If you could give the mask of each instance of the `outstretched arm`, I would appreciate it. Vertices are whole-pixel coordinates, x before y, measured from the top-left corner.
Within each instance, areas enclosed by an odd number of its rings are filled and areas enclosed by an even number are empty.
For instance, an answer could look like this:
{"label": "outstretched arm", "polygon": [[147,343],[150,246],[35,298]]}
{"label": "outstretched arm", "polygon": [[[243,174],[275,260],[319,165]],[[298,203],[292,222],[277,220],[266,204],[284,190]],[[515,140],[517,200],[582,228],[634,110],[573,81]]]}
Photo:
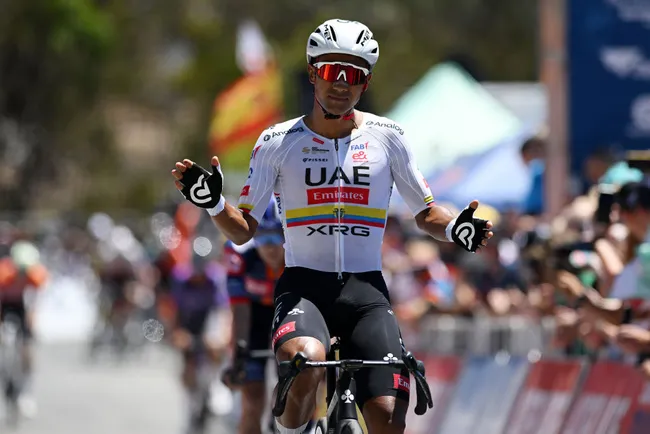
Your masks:
{"label": "outstretched arm", "polygon": [[491,229],[493,223],[474,218],[473,213],[479,205],[478,201],[474,201],[456,217],[447,209],[434,203],[434,199],[428,184],[418,168],[404,133],[391,130],[386,135],[388,139],[387,150],[390,161],[391,172],[396,186],[415,217],[418,227],[439,241],[453,241],[469,251],[475,251],[482,246],[487,245],[487,240],[493,236]]}
{"label": "outstretched arm", "polygon": [[425,232],[437,240],[442,241],[449,241],[446,236],[445,231],[450,222],[454,219],[454,215],[447,208],[434,204],[429,208],[424,210],[417,214],[415,218],[418,228]]}
{"label": "outstretched arm", "polygon": [[[257,227],[257,223],[253,217],[244,214],[237,208],[231,205],[222,197],[216,208],[219,212],[215,214],[216,209],[209,209],[212,221],[223,234],[229,239],[239,245],[243,244],[251,239]],[[183,180],[183,174],[193,167],[195,163],[185,158],[182,162],[176,162],[172,174],[176,180],[175,185],[178,190],[182,191],[184,187]],[[210,163],[216,168],[220,167],[218,157],[213,156]],[[212,176],[220,176],[220,174],[215,174]]]}

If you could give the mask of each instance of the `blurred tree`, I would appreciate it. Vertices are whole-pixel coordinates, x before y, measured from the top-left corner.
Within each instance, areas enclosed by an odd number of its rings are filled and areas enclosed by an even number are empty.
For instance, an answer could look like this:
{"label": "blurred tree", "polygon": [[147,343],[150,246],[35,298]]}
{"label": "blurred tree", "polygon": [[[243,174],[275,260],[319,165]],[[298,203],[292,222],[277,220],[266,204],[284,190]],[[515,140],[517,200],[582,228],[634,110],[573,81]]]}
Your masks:
{"label": "blurred tree", "polygon": [[308,0],[165,0],[0,0],[0,173],[0,210],[24,212],[34,209],[78,209],[82,211],[132,208],[147,210],[174,191],[168,174],[174,160],[183,156],[206,160],[208,128],[214,97],[242,74],[235,64],[235,36],[238,23],[249,17],[257,20],[272,45],[284,73],[288,117],[303,113],[308,90],[295,84],[306,68],[304,50],[307,35],[323,20],[334,17],[361,20],[372,28],[382,47],[368,102],[381,114],[430,67],[446,59],[461,60],[477,78],[489,80],[536,80],[536,1],[506,0],[487,2],[476,0],[377,0],[371,3],[336,0],[318,4]]}
{"label": "blurred tree", "polygon": [[[105,60],[109,55],[114,42],[114,25],[110,15],[84,0],[50,0],[46,1],[5,1],[0,17],[0,80],[2,87],[0,94],[0,151],[6,155],[2,160],[3,181],[0,187],[3,199],[1,207],[21,212],[33,204],[39,189],[55,180],[60,171],[67,169],[67,158],[72,157],[90,164],[82,145],[86,142],[62,141],[79,137],[75,130],[79,126],[88,133],[96,132],[97,125],[91,120],[93,103],[101,85],[101,77]],[[107,142],[98,142],[93,152],[100,156]]]}

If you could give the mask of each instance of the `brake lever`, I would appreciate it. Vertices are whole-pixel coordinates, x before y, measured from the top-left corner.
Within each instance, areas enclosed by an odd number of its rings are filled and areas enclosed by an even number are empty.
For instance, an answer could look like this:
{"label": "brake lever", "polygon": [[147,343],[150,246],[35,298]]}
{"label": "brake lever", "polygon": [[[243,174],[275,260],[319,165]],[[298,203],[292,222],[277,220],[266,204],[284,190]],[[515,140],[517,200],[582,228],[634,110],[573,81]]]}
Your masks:
{"label": "brake lever", "polygon": [[303,353],[298,352],[291,361],[279,362],[278,374],[279,378],[278,383],[278,388],[274,405],[272,411],[273,417],[280,417],[284,412],[289,391],[293,382],[297,376],[305,367],[305,362],[309,360]]}
{"label": "brake lever", "polygon": [[414,411],[418,415],[422,415],[426,413],[427,409],[433,407],[433,402],[431,392],[425,376],[425,367],[423,362],[416,359],[415,358],[412,353],[407,351],[403,357],[404,363],[408,370],[412,373],[416,383],[416,387],[417,403]]}

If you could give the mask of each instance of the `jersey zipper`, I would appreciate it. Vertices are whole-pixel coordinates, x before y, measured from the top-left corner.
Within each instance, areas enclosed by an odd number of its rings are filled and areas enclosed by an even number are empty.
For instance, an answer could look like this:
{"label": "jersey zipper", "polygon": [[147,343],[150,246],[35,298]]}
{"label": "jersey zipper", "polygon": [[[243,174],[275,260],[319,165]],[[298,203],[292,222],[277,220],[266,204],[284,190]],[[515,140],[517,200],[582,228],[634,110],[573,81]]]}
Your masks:
{"label": "jersey zipper", "polygon": [[[342,214],[343,212],[341,199],[342,195],[342,178],[339,173],[337,185],[337,198],[336,207],[337,227],[335,243],[336,247],[336,269],[338,273],[338,279],[342,281],[343,277],[342,273],[343,251],[343,240],[341,236],[341,226]],[[340,163],[338,139],[335,139],[334,142],[336,158],[337,170],[343,170]]]}

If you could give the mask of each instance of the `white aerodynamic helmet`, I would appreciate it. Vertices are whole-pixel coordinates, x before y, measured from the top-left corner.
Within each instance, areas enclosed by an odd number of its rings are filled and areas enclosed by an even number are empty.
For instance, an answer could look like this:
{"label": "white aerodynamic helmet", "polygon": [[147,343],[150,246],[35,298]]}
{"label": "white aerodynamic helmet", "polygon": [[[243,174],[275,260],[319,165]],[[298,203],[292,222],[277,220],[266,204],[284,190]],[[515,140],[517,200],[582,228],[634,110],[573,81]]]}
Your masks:
{"label": "white aerodynamic helmet", "polygon": [[331,19],[320,25],[308,38],[306,51],[308,64],[312,64],[316,57],[326,54],[347,54],[360,57],[367,61],[371,69],[376,65],[379,55],[379,49],[378,42],[373,39],[373,34],[367,26],[359,22],[337,19]]}

